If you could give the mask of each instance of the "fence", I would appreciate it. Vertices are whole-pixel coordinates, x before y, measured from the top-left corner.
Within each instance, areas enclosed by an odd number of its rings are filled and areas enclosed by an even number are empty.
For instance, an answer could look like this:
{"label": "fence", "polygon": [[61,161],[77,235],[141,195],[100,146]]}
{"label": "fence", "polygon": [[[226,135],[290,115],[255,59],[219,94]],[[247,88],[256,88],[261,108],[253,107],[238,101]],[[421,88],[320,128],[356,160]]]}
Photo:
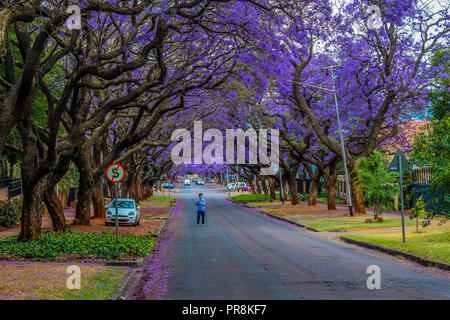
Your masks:
{"label": "fence", "polygon": [[[413,207],[418,199],[418,198],[422,197],[422,198],[426,204],[426,210],[430,212],[434,211],[438,208],[440,208],[444,199],[438,194],[430,192],[430,178],[432,173],[432,169],[428,167],[423,168],[414,168],[411,172],[411,187],[407,191],[410,196],[410,201],[409,206]],[[437,202],[433,199],[439,199]]]}

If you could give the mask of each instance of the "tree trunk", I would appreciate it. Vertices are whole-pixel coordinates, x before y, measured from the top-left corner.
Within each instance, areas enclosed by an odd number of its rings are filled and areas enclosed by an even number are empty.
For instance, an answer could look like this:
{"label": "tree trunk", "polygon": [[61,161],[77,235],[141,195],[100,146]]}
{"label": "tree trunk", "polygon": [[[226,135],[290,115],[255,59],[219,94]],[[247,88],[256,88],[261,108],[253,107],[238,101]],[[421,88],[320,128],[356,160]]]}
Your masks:
{"label": "tree trunk", "polygon": [[315,172],[312,171],[312,169],[311,165],[307,164],[308,165],[305,165],[307,171],[310,178],[309,192],[308,197],[308,206],[316,206],[317,204],[317,199],[319,191],[319,187],[321,175],[320,170],[317,168]]}
{"label": "tree trunk", "polygon": [[330,210],[336,210],[336,202],[335,197],[334,182],[333,184],[327,185],[327,196],[328,194],[327,209]]}
{"label": "tree trunk", "polygon": [[256,194],[256,190],[255,188],[256,186],[253,179],[250,181],[251,190],[253,194]]}
{"label": "tree trunk", "polygon": [[296,178],[298,169],[298,167],[295,167],[290,169],[288,177],[287,176],[289,190],[291,195],[291,203],[292,205],[296,205],[299,204],[298,194],[298,190]]}
{"label": "tree trunk", "polygon": [[42,205],[46,184],[45,179],[38,181],[36,185],[27,184],[28,181],[24,181],[23,188],[23,203],[21,221],[21,229],[20,233],[18,237],[18,241],[24,241],[38,239],[41,234],[42,210]]}
{"label": "tree trunk", "polygon": [[10,179],[13,179],[14,175],[14,163],[12,162],[10,162],[10,174],[9,172]]}
{"label": "tree trunk", "polygon": [[128,198],[129,191],[130,189],[130,185],[129,178],[128,178],[124,180],[121,186],[120,195],[123,198]]}
{"label": "tree trunk", "polygon": [[351,170],[350,180],[351,190],[352,201],[353,207],[355,211],[355,214],[366,214],[365,206],[364,201],[364,195],[360,182],[358,182],[358,179],[357,174],[355,170]]}
{"label": "tree trunk", "polygon": [[267,178],[265,177],[261,177],[260,180],[262,188],[263,191],[265,195],[269,194],[269,191],[267,185]]}
{"label": "tree trunk", "polygon": [[95,183],[97,184],[93,187],[92,198],[92,202],[94,209],[94,218],[101,218],[101,219],[105,218],[105,214],[106,212],[104,200],[103,196],[103,192],[101,186],[101,182],[99,183]]}
{"label": "tree trunk", "polygon": [[258,194],[262,194],[262,185],[261,180],[258,176],[256,180],[257,192]]}
{"label": "tree trunk", "polygon": [[275,182],[275,179],[272,177],[268,178],[269,180],[270,197],[270,199],[271,201],[276,200]]}
{"label": "tree trunk", "polygon": [[90,226],[90,202],[92,197],[94,184],[94,180],[90,168],[90,152],[84,146],[78,153],[74,159],[74,161],[80,173],[79,185],[78,190],[78,199],[76,209],[76,215],[74,223],[75,225],[79,225]]}
{"label": "tree trunk", "polygon": [[53,187],[51,190],[47,189],[44,195],[44,202],[47,208],[52,221],[53,231],[56,233],[61,233],[67,230],[67,225],[66,220],[64,214],[63,208],[56,194],[56,192]]}
{"label": "tree trunk", "polygon": [[329,166],[329,172],[324,174],[325,182],[326,180],[327,190],[328,200],[327,202],[328,210],[336,210],[335,191],[335,185],[337,180],[337,176],[336,163],[333,161]]}
{"label": "tree trunk", "polygon": [[74,223],[76,225],[90,226],[90,202],[92,197],[93,191],[92,186],[83,184],[83,180],[88,180],[81,178],[80,183],[78,194],[78,199],[76,207],[76,215]]}
{"label": "tree trunk", "polygon": [[152,184],[149,189],[148,196],[149,198],[153,196],[154,188]]}
{"label": "tree trunk", "polygon": [[318,189],[318,185],[316,181],[316,179],[311,179],[309,188],[308,201],[308,206],[316,206],[317,204]]}

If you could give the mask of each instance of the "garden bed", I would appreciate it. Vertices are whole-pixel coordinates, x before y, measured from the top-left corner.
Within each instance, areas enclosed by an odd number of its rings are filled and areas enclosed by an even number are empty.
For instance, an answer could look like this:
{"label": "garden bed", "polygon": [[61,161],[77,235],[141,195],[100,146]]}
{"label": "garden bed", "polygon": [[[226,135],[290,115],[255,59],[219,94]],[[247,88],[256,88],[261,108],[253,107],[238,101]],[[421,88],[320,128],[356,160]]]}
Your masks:
{"label": "garden bed", "polygon": [[106,260],[148,256],[154,244],[155,240],[149,235],[120,234],[118,244],[116,244],[115,234],[107,232],[105,233],[75,232],[70,230],[60,234],[55,234],[52,232],[43,233],[40,238],[32,241],[22,242],[18,242],[15,236],[0,240],[0,259],[12,259],[10,258],[23,259],[42,260],[47,261],[66,260],[68,256],[72,260],[76,258],[81,259],[102,259]]}

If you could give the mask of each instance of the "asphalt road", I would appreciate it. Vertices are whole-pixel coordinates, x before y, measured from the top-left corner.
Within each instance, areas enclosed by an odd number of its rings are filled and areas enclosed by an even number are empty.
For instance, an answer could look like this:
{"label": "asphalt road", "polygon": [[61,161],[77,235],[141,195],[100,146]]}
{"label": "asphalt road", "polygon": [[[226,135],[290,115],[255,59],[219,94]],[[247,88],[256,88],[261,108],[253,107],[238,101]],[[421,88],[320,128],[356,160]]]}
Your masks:
{"label": "asphalt road", "polygon": [[[448,273],[433,272],[419,266],[379,253],[354,246],[328,241],[312,233],[280,221],[256,214],[231,202],[224,200],[226,193],[215,188],[193,185],[184,187],[176,195],[185,202],[182,212],[175,218],[180,220],[169,226],[174,235],[170,257],[167,262],[172,267],[168,278],[166,299],[362,299],[450,299],[450,277]],[[200,228],[195,226],[196,212],[195,202],[198,192],[203,192],[207,201],[207,226]],[[369,265],[378,265],[381,271],[381,289],[368,290],[366,283],[369,276],[366,272]]]}

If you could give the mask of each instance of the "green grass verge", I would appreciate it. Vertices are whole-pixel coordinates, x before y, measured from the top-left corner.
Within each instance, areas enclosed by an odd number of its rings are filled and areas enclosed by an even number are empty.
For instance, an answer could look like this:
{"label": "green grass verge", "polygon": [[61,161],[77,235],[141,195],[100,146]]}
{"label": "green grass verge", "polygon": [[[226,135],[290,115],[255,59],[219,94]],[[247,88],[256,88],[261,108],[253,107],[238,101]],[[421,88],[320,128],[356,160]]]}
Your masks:
{"label": "green grass verge", "polygon": [[405,235],[406,241],[404,244],[402,241],[402,236],[401,232],[380,233],[363,235],[348,235],[347,237],[387,247],[404,251],[421,256],[446,263],[450,263],[450,226],[441,226],[433,229],[425,229],[418,233],[414,231],[407,231]]}
{"label": "green grass verge", "polygon": [[[401,218],[384,217],[384,222],[379,222],[365,223],[366,217],[344,217],[346,218],[320,219],[314,219],[310,220],[302,221],[302,224],[311,227],[320,231],[345,231],[350,229],[369,228],[378,228],[397,227],[401,226]],[[414,225],[414,222],[409,220],[405,219],[405,225],[410,226]]]}
{"label": "green grass verge", "polygon": [[150,200],[166,201],[168,202],[175,201],[175,198],[174,197],[162,196],[151,196]]}
{"label": "green grass verge", "polygon": [[112,268],[108,268],[103,271],[98,273],[91,276],[87,279],[86,283],[82,283],[81,289],[77,290],[70,290],[66,288],[62,293],[62,299],[67,300],[105,300],[113,294],[119,283],[123,277],[126,271],[125,269]]}
{"label": "green grass verge", "polygon": [[148,256],[154,244],[154,239],[150,236],[126,234],[120,234],[118,245],[115,241],[115,234],[109,233],[98,233],[74,232],[69,230],[61,234],[55,234],[52,232],[43,233],[39,239],[26,242],[18,242],[15,236],[0,240],[0,255],[13,255],[18,257],[29,258],[36,260],[54,261],[60,256],[71,254],[77,255],[81,257],[87,257],[94,256],[98,258],[107,259],[124,258],[130,256]]}
{"label": "green grass verge", "polygon": [[266,201],[252,202],[246,203],[246,205],[247,207],[256,208],[264,207],[279,206],[283,204],[281,202],[277,200],[278,201],[269,202],[271,201]]}

